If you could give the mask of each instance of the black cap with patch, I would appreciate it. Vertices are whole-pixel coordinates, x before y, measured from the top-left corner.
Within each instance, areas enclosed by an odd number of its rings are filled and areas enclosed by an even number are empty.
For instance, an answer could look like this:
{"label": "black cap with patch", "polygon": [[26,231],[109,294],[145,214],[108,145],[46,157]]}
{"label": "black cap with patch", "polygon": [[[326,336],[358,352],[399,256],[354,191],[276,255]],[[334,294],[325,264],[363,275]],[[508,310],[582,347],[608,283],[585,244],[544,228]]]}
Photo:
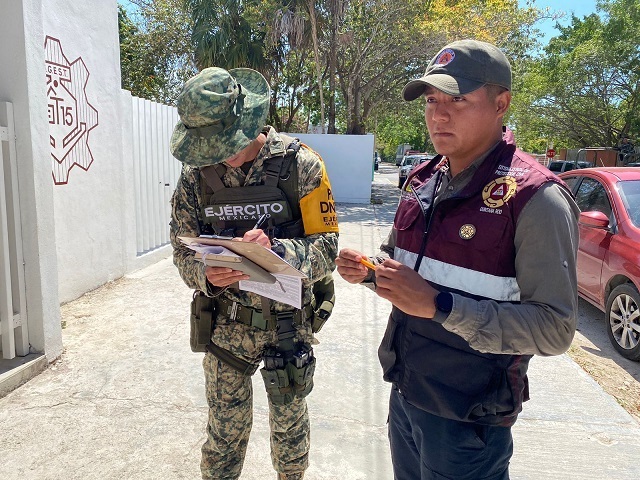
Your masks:
{"label": "black cap with patch", "polygon": [[489,43],[468,39],[454,42],[445,46],[431,61],[422,77],[411,81],[404,87],[403,96],[406,101],[411,101],[421,96],[429,85],[450,95],[461,95],[472,92],[486,84],[499,85],[511,91],[511,67],[507,58],[501,50]]}

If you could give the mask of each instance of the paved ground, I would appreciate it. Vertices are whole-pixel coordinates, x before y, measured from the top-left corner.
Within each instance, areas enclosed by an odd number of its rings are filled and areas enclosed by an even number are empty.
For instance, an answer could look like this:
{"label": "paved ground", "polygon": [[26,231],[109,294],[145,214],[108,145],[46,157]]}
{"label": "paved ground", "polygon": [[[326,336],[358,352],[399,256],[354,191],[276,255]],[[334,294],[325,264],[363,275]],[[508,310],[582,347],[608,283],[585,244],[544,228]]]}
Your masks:
{"label": "paved ground", "polygon": [[[199,448],[203,441],[206,416],[200,354],[191,354],[188,344],[188,309],[191,293],[181,282],[169,258],[99,289],[63,307],[65,352],[60,360],[38,376],[0,400],[0,478],[4,480],[146,479],[199,479]],[[390,306],[364,287],[352,286],[337,277],[337,303],[332,318],[318,336],[316,386],[309,399],[312,427],[311,465],[306,480],[392,480],[385,425],[389,386],[382,381],[376,352]],[[530,365],[531,397],[514,429],[515,451],[510,474],[516,480],[562,480],[573,479],[626,480],[640,477],[640,425],[565,355],[552,358],[534,358]],[[376,183],[373,205],[339,205],[342,245],[373,253],[390,226],[398,192],[392,183]],[[269,458],[266,396],[260,375],[254,375],[254,426],[242,480],[275,479]]]}

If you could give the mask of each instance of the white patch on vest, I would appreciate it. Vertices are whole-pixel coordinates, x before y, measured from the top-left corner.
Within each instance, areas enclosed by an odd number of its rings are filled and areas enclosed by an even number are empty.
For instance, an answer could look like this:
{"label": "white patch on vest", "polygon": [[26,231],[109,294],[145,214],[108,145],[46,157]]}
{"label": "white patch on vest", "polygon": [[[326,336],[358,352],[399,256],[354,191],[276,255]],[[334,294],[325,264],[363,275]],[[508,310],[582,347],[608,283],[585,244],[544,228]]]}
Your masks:
{"label": "white patch on vest", "polygon": [[268,214],[268,215],[282,212],[284,208],[282,204],[278,203],[271,204],[264,204],[234,205],[227,205],[219,206],[216,212],[212,206],[205,207],[204,211],[206,217],[217,217],[221,218],[225,217],[232,218],[236,217],[239,218],[255,216],[255,215]]}
{"label": "white patch on vest", "polygon": [[[432,259],[428,257],[423,257],[418,273],[427,280],[446,287],[499,301],[506,301],[515,302],[520,300],[520,291],[515,277],[501,277],[446,263]],[[412,268],[417,260],[418,254],[396,247],[394,251],[394,259]]]}
{"label": "white patch on vest", "polygon": [[495,172],[496,175],[502,176],[506,176],[521,177],[530,172],[530,168],[524,167],[515,167],[511,166],[499,165],[497,170]]}

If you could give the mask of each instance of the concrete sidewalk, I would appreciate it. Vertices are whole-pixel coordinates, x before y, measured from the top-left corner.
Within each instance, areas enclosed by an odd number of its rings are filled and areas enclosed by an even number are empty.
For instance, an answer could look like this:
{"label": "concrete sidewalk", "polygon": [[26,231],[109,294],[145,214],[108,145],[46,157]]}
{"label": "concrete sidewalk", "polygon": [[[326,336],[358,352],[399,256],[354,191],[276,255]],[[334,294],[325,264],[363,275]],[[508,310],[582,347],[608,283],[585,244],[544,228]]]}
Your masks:
{"label": "concrete sidewalk", "polygon": [[[0,478],[4,480],[141,479],[197,479],[207,411],[200,354],[190,353],[188,315],[191,292],[183,285],[170,258],[101,288],[62,307],[64,356],[39,375],[0,400]],[[308,397],[312,429],[311,465],[305,480],[392,480],[385,421],[390,386],[382,381],[376,353],[391,306],[366,288],[349,285],[336,275],[337,303],[333,316],[318,336],[320,343],[315,349],[318,362],[313,393]],[[566,356],[532,359],[530,371],[531,398],[514,429],[515,451],[511,466],[511,479],[534,480],[596,479],[605,480],[640,478],[640,425]],[[398,191],[393,184],[374,184],[374,203],[370,205],[339,205],[342,246],[374,253],[392,223]],[[241,480],[267,480],[276,478],[269,458],[268,411],[261,375],[254,375],[254,425]]]}

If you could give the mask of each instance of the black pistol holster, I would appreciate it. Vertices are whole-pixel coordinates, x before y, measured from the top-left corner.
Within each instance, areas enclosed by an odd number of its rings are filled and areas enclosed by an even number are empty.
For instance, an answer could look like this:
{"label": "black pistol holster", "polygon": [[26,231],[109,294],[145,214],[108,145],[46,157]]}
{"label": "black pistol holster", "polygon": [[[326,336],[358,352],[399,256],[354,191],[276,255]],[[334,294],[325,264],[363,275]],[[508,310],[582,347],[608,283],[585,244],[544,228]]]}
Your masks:
{"label": "black pistol holster", "polygon": [[193,299],[191,303],[190,328],[190,344],[192,352],[205,352],[207,346],[210,342],[215,320],[215,305],[213,299],[206,296],[203,292],[196,290],[193,295]]}

